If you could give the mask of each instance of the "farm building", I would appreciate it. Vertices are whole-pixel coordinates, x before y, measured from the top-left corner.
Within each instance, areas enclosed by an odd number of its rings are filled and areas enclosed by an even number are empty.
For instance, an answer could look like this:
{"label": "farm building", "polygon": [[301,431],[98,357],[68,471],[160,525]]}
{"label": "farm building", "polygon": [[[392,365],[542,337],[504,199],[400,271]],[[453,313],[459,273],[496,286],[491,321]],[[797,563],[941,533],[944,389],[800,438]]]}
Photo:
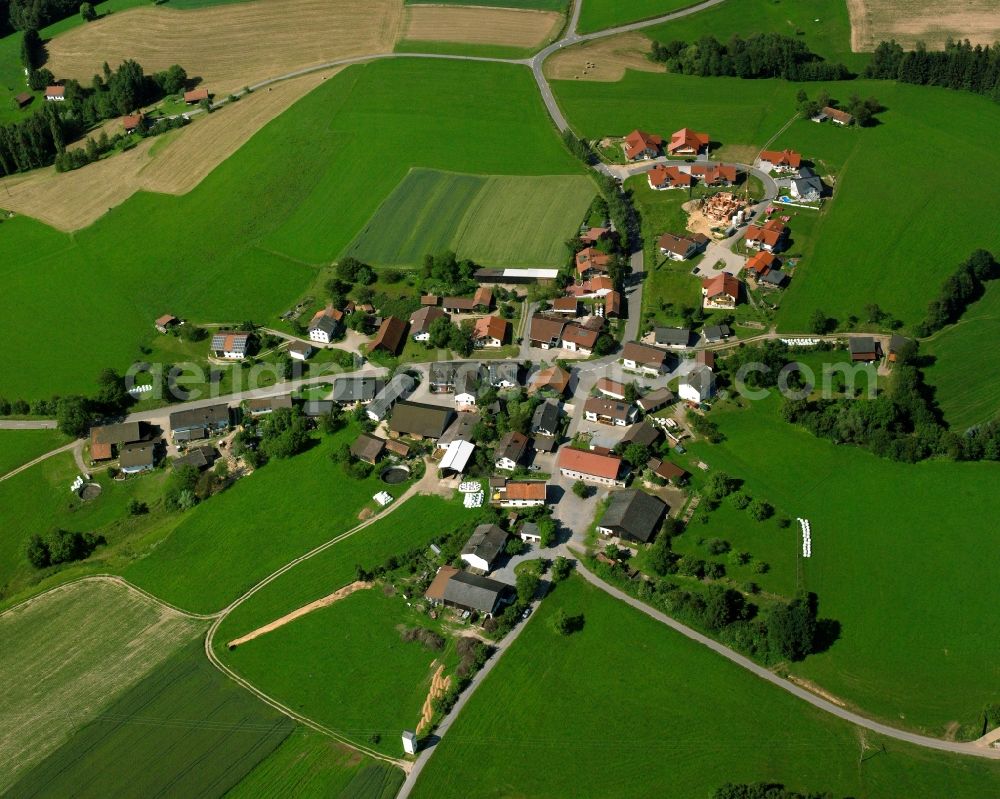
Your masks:
{"label": "farm building", "polygon": [[593,247],[588,247],[576,253],[575,260],[577,273],[581,277],[588,277],[595,274],[607,272],[607,267],[611,260],[611,256],[598,250]]}
{"label": "farm building", "polygon": [[605,297],[604,305],[597,308],[598,312],[603,311],[603,316],[608,319],[617,318],[621,317],[622,307],[622,298],[620,293],[616,291],[610,291]]}
{"label": "farm building", "polygon": [[507,533],[495,524],[479,524],[474,531],[463,548],[461,554],[461,560],[471,568],[486,573],[490,571],[493,565],[503,551],[508,538]]}
{"label": "farm building", "polygon": [[561,346],[563,331],[566,324],[566,320],[536,313],[532,316],[529,331],[529,337],[532,345],[544,349],[557,348]]}
{"label": "farm building", "polygon": [[222,432],[230,427],[230,413],[227,404],[218,404],[208,407],[177,411],[169,415],[169,425],[174,442],[179,442],[204,439],[215,433]]}
{"label": "farm building", "polygon": [[380,459],[385,447],[385,440],[366,433],[362,433],[352,444],[350,450],[352,455],[362,461],[374,465]]}
{"label": "farm building", "polygon": [[832,122],[837,125],[846,126],[852,125],[855,121],[853,115],[840,109],[830,106],[826,106],[822,108],[821,113]]}
{"label": "farm building", "polygon": [[119,466],[122,472],[130,475],[152,470],[156,464],[156,441],[141,441],[125,444],[119,452]]}
{"label": "farm building", "polygon": [[165,334],[172,328],[179,324],[179,320],[171,314],[165,314],[155,320],[154,326],[157,331]]}
{"label": "farm building", "polygon": [[268,414],[279,409],[292,409],[292,403],[291,397],[288,393],[283,395],[263,398],[256,398],[248,400],[247,405],[247,409],[252,416],[259,416]]}
{"label": "farm building", "polygon": [[666,459],[651,458],[647,465],[653,474],[660,479],[673,484],[680,484],[684,482],[688,476],[688,472],[681,467]]}
{"label": "farm building", "polygon": [[668,388],[658,388],[637,399],[636,404],[642,409],[644,413],[652,413],[664,407],[674,400],[674,395]]}
{"label": "farm building", "polygon": [[405,340],[407,329],[407,322],[391,316],[384,319],[369,347],[369,352],[383,351],[391,355],[397,355],[400,351]]}
{"label": "farm building", "polygon": [[625,436],[623,436],[620,442],[623,446],[634,443],[649,447],[656,443],[661,438],[661,431],[647,422],[643,422],[631,426]]}
{"label": "farm building", "polygon": [[603,227],[591,227],[579,237],[581,242],[587,245],[592,245],[605,238],[609,235],[610,231],[609,228]]}
{"label": "farm building", "polygon": [[493,616],[503,605],[510,604],[512,597],[511,587],[504,583],[484,577],[455,569],[449,566],[442,566],[425,593],[425,597],[434,603],[464,611],[479,613],[487,617]]}
{"label": "farm building", "polygon": [[565,446],[558,451],[558,464],[562,475],[570,479],[594,482],[606,485],[616,485],[624,487],[625,479],[621,477],[622,467],[622,460],[616,456],[581,450]]}
{"label": "farm building", "polygon": [[207,446],[189,448],[184,454],[174,459],[171,464],[174,469],[190,466],[200,471],[207,469],[214,463],[218,456],[218,454],[214,447]]}
{"label": "farm building", "polygon": [[579,312],[579,301],[577,297],[572,296],[556,298],[552,302],[552,311],[555,313],[565,314],[576,317]]}
{"label": "farm building", "polygon": [[872,337],[866,336],[852,336],[849,340],[849,350],[852,362],[862,362],[869,363],[877,361],[882,357],[882,351],[881,346],[877,340]]}
{"label": "farm building", "polygon": [[307,331],[310,340],[318,343],[329,344],[336,336],[341,329],[344,313],[330,306],[315,313],[308,326]]}
{"label": "farm building", "polygon": [[242,360],[248,356],[252,340],[252,334],[246,332],[220,331],[212,335],[209,349],[212,355],[216,358],[230,360]]}
{"label": "farm building", "polygon": [[54,85],[56,86],[48,86],[45,91],[45,101],[62,102],[66,99],[64,86]]}
{"label": "farm building", "polygon": [[702,336],[707,343],[717,343],[732,337],[732,330],[727,324],[707,326],[702,330]]}
{"label": "farm building", "polygon": [[129,134],[141,129],[144,126],[145,120],[144,114],[139,114],[127,115],[122,117],[122,123],[125,134]]}
{"label": "farm building", "polygon": [[898,334],[892,334],[889,343],[888,361],[895,362],[905,354],[914,348],[914,341]]}
{"label": "farm building", "polygon": [[389,424],[389,429],[397,434],[414,436],[420,438],[429,438],[438,439],[442,435],[453,417],[453,411],[444,407],[414,402],[402,401],[395,405]]}
{"label": "farm building", "polygon": [[389,413],[396,402],[408,396],[417,386],[416,380],[406,373],[400,373],[393,376],[391,380],[374,396],[367,409],[367,415],[373,421],[378,422],[383,420]]}
{"label": "farm building", "polygon": [[34,97],[31,93],[23,92],[15,95],[14,101],[19,109],[23,109],[33,101]]}
{"label": "farm building", "polygon": [[382,390],[384,383],[381,379],[370,376],[346,376],[336,378],[333,382],[333,389],[330,398],[335,402],[346,405],[358,403],[367,404],[373,401],[378,393]]}
{"label": "farm building", "polygon": [[669,510],[667,505],[660,499],[637,489],[612,492],[608,506],[597,525],[597,531],[606,536],[613,536],[640,543],[648,543],[653,540],[665,515]]}
{"label": "farm building", "polygon": [[185,91],[183,97],[184,102],[189,105],[196,104],[204,100],[208,100],[210,97],[208,90],[205,88],[199,88],[193,90]]}
{"label": "farm building", "polygon": [[128,444],[146,440],[151,437],[151,430],[145,422],[125,422],[123,423],[92,427],[90,433],[90,456],[93,461],[109,460],[113,458],[117,451]]}

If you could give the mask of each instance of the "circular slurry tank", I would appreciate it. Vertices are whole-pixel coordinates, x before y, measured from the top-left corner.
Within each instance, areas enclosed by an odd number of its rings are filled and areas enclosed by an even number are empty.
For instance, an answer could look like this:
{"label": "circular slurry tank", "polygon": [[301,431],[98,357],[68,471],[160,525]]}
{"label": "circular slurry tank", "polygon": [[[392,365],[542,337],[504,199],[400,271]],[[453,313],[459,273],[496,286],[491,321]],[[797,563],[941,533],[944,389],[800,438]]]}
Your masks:
{"label": "circular slurry tank", "polygon": [[396,484],[401,483],[408,479],[411,473],[409,468],[402,465],[393,465],[383,470],[380,475],[381,480],[388,484]]}

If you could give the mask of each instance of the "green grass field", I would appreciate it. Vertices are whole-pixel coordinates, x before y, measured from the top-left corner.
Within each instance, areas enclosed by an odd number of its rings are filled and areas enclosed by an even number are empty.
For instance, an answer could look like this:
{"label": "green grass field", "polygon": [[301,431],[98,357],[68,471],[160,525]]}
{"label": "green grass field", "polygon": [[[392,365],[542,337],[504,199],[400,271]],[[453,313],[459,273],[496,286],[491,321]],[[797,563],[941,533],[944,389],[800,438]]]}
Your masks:
{"label": "green grass field", "polygon": [[98,717],[21,778],[11,791],[16,796],[99,796],[122,795],[150,796],[165,792],[181,796],[222,796],[287,739],[296,724],[224,676],[205,658],[199,641],[195,641],[171,656],[129,690],[110,703]]}
{"label": "green grass field", "polygon": [[408,174],[345,252],[375,265],[414,266],[421,263],[424,255],[448,250],[486,266],[561,266],[569,255],[563,243],[575,233],[594,196],[596,187],[586,176],[528,177],[492,177],[417,170]]}
{"label": "green grass field", "polygon": [[[441,652],[431,652],[418,642],[405,642],[395,627],[399,624],[427,626],[434,623],[410,613],[402,597],[385,597],[379,589],[361,591],[248,642],[228,653],[227,663],[252,684],[274,698],[354,740],[395,756],[402,756],[399,731],[416,727],[437,663],[444,662],[449,673],[458,662],[452,642]],[[379,742],[372,740],[372,735],[380,735]]]}
{"label": "green grass field", "polygon": [[[70,486],[79,472],[70,452],[53,457],[0,483],[0,508],[4,508],[0,528],[0,601],[9,602],[27,590],[36,591],[55,583],[97,571],[117,571],[134,556],[132,550],[147,534],[155,538],[176,523],[178,514],[168,514],[156,508],[162,497],[165,472],[156,472],[123,482],[110,481],[102,471],[93,477],[103,488],[99,498],[84,502],[70,492]],[[24,553],[26,542],[33,533],[45,534],[56,527],[72,531],[99,533],[107,539],[107,545],[98,548],[88,561],[37,570],[29,563]],[[132,498],[148,504],[155,511],[146,516],[130,517],[126,507]]]}
{"label": "green grass field", "polygon": [[16,468],[46,453],[64,445],[70,441],[69,437],[55,430],[6,430],[0,431],[0,477]]}
{"label": "green grass field", "polygon": [[419,546],[424,546],[435,537],[449,531],[475,517],[475,512],[466,509],[458,502],[448,501],[436,496],[417,495],[407,500],[403,508],[390,514],[363,530],[293,568],[255,594],[228,614],[215,635],[215,649],[220,658],[228,657],[227,642],[330,593],[354,580],[357,564],[369,568],[382,563],[389,557]]}
{"label": "green grass field", "polygon": [[[0,615],[0,668],[4,676],[4,700],[0,705],[0,792],[5,792],[32,767],[54,754],[81,727],[107,711],[106,707],[176,651],[201,637],[208,623],[186,618],[121,585],[105,581],[86,581],[64,587]],[[8,795],[24,796],[28,794],[15,790]]]}
{"label": "green grass field", "polygon": [[850,22],[846,4],[840,0],[742,0],[738,3],[728,3],[676,20],[646,29],[643,34],[665,43],[675,40],[693,42],[704,36],[712,36],[724,43],[734,34],[747,38],[755,34],[772,32],[803,40],[810,50],[829,60],[841,62],[853,70],[860,71],[869,58],[867,54],[852,53],[850,43]]}
{"label": "green grass field", "polygon": [[[941,796],[976,799],[990,793],[1000,774],[998,763],[919,750],[857,729],[803,703],[573,577],[546,599],[521,635],[482,684],[440,744],[418,781],[414,797],[464,797],[473,781],[484,799],[512,796],[557,797],[658,796],[703,799],[724,782],[776,781],[798,791],[890,799],[906,796]],[[585,616],[584,630],[568,637],[558,636],[547,622],[558,608]]]}
{"label": "green grass field", "polygon": [[340,465],[331,461],[329,455],[339,443],[352,441],[359,431],[352,425],[333,436],[324,438],[311,449],[288,460],[276,460],[186,514],[167,539],[123,570],[126,578],[171,603],[194,612],[214,612],[226,605],[283,564],[357,525],[359,511],[371,502],[371,497],[382,489],[399,495],[407,486],[387,486],[374,475],[364,480],[347,479]]}
{"label": "green grass field", "polygon": [[[190,193],[180,198],[142,193],[110,212],[92,226],[69,237],[23,217],[0,224],[0,273],[11,312],[0,318],[0,334],[8,345],[0,395],[31,398],[91,390],[98,371],[105,366],[127,367],[154,333],[151,321],[166,311],[196,321],[242,319],[271,322],[311,285],[319,269],[342,252],[412,167],[507,175],[583,174],[583,168],[564,148],[547,117],[528,69],[498,64],[399,59],[352,67],[329,79],[264,128]],[[33,324],[40,315],[71,313],[90,344],[70,359],[54,348],[37,349]],[[214,290],[236,282],[240,291]],[[133,237],[137,229],[145,231],[140,244]],[[80,304],[79,297],[101,299]]]}
{"label": "green grass field", "polygon": [[821,616],[841,623],[841,637],[824,653],[814,655],[792,668],[795,674],[814,681],[833,694],[891,723],[942,735],[955,722],[965,735],[977,735],[984,705],[1000,700],[997,688],[1000,667],[990,661],[989,650],[1000,631],[987,586],[1000,564],[1000,553],[984,544],[989,519],[1000,511],[1000,502],[991,488],[1000,476],[998,464],[931,461],[912,466],[883,460],[855,447],[833,445],[779,419],[777,401],[767,400],[744,408],[720,409],[713,414],[727,440],[716,446],[696,442],[688,448],[694,457],[746,481],[749,493],[764,496],[790,516],[808,518],[812,525],[813,557],[800,563],[805,589],[818,593]]}
{"label": "green grass field", "polygon": [[960,322],[941,331],[920,345],[920,354],[932,356],[936,361],[925,370],[925,379],[935,390],[935,398],[950,426],[958,431],[994,418],[1000,410],[1000,374],[988,365],[988,360],[983,350],[984,342],[994,341],[993,336],[1000,334],[1000,286],[991,283],[982,299],[967,309]]}
{"label": "green grass field", "polygon": [[[225,795],[231,799],[257,799],[264,796],[293,796],[314,799],[336,797],[340,799],[392,799],[404,779],[402,772],[389,764],[373,761],[325,736],[300,726],[267,758],[261,762],[240,782]],[[358,787],[370,789],[367,793],[358,792]]]}
{"label": "green grass field", "polygon": [[[845,129],[798,120],[770,146],[797,149],[837,179],[836,195],[812,224],[810,249],[782,301],[778,322],[780,330],[808,332],[810,315],[818,308],[844,323],[852,314],[863,318],[865,305],[874,302],[908,326],[919,321],[947,274],[976,247],[1000,250],[1000,228],[991,222],[1000,214],[1000,195],[980,188],[1000,171],[1000,155],[987,143],[1000,121],[1000,107],[980,97],[934,88],[862,80],[823,85],[835,97],[874,95],[889,109],[878,116],[882,124],[870,129]],[[795,94],[800,87],[816,95],[820,87],[814,84],[630,73],[619,83],[553,82],[553,86],[565,113],[579,131],[588,138],[624,133],[636,127],[667,134],[685,124],[706,131],[721,144],[719,158],[752,157],[795,113]],[[949,180],[929,185],[926,178],[926,156],[956,146],[980,167],[976,176],[956,174]],[[671,96],[671,103],[660,102],[662,96]]]}
{"label": "green grass field", "polygon": [[630,3],[625,0],[582,0],[582,8],[577,28],[579,33],[588,33],[618,26],[631,22],[664,15],[681,8],[696,4],[697,0],[638,0]]}

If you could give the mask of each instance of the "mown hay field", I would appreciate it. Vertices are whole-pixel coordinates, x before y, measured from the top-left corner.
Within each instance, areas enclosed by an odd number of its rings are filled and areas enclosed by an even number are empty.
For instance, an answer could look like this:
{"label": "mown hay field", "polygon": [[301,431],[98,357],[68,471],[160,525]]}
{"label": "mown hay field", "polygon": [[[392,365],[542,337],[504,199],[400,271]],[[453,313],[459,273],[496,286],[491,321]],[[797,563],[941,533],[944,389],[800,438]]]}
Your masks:
{"label": "mown hay field", "polygon": [[847,0],[852,30],[852,48],[857,51],[873,51],[880,41],[893,39],[907,48],[912,48],[920,40],[932,49],[939,49],[950,39],[957,40],[968,39],[974,44],[990,45],[1000,40],[1000,11],[995,0],[966,0],[959,4],[944,4],[927,0]]}
{"label": "mown hay field", "polygon": [[555,12],[449,5],[417,5],[407,7],[403,38],[413,41],[441,41],[525,48],[539,47],[552,39],[562,26],[563,15]]}
{"label": "mown hay field", "polygon": [[404,0],[406,5],[414,7],[422,5],[444,5],[486,7],[498,7],[510,9],[527,9],[532,10],[566,12],[569,0],[431,0]]}
{"label": "mown hay field", "polygon": [[[991,793],[1000,775],[1000,762],[951,755],[884,740],[813,708],[575,577],[563,583],[547,597],[517,639],[478,688],[423,770],[412,795],[418,799],[465,797],[471,784],[502,786],[492,795],[536,798],[634,796],[707,797],[724,783],[776,782],[798,792],[891,799],[903,796],[947,796],[953,799],[977,799]],[[557,611],[584,616],[583,630],[566,637],[554,632],[550,621]]]}
{"label": "mown hay field", "polygon": [[627,69],[650,72],[663,72],[666,68],[648,59],[650,40],[640,33],[628,33],[596,40],[560,50],[545,62],[545,73],[548,78],[562,80],[618,81],[623,78]]}
{"label": "mown hay field", "polygon": [[47,452],[54,450],[68,443],[70,439],[65,435],[56,430],[6,430],[0,431],[0,477],[40,456]]}
{"label": "mown hay field", "polygon": [[128,58],[137,60],[147,72],[160,71],[177,62],[211,92],[219,96],[301,68],[345,57],[391,52],[402,26],[402,6],[399,0],[270,0],[233,4],[190,11],[174,11],[169,6],[146,7],[123,12],[74,29],[49,42],[47,67],[59,78],[74,77],[87,85],[105,61],[113,66]]}
{"label": "mown hay field", "polygon": [[594,183],[584,176],[549,176],[523,177],[467,175],[420,169],[412,171],[378,210],[345,253],[379,265],[418,265],[426,254],[451,250],[484,266],[561,266],[567,256],[564,242],[575,233],[595,193]]}
{"label": "mown hay field", "polygon": [[[133,149],[107,158],[83,168],[60,174],[50,167],[0,180],[5,189],[5,207],[42,221],[62,231],[71,232],[88,226],[140,190],[176,195],[189,192],[265,125],[337,71],[331,70],[300,76],[257,91],[208,115],[199,115],[187,126],[152,139],[144,139]],[[121,123],[117,119],[108,125],[116,132]]]}
{"label": "mown hay field", "polygon": [[268,706],[217,670],[205,657],[200,641],[194,641],[172,654],[135,685],[115,698],[94,720],[24,775],[11,791],[20,797],[133,795],[222,796],[282,744],[295,727],[293,720]]}
{"label": "mown hay field", "polygon": [[920,354],[933,357],[934,361],[925,371],[926,382],[933,387],[935,400],[943,412],[945,419],[953,429],[960,433],[972,426],[991,420],[1000,413],[1000,372],[991,366],[988,342],[995,342],[1000,334],[1000,286],[994,283],[989,285],[983,298],[969,307],[958,323],[942,330],[920,345]]}
{"label": "mown hay field", "polygon": [[[105,365],[125,369],[156,334],[151,321],[166,311],[197,322],[251,319],[259,323],[273,322],[309,288],[319,268],[339,255],[413,166],[508,175],[583,174],[584,168],[565,149],[548,120],[528,69],[485,63],[398,59],[350,67],[324,82],[268,124],[189,193],[177,198],[141,191],[72,237],[21,216],[0,223],[0,270],[10,311],[0,317],[0,334],[10,346],[0,378],[0,395],[32,399],[92,390],[96,375]],[[37,349],[37,318],[70,314],[87,332],[87,344],[68,358],[57,348]]]}
{"label": "mown hay field", "polygon": [[182,647],[200,636],[208,625],[160,605],[124,585],[108,580],[89,580],[60,587],[0,615],[0,671],[4,676],[4,700],[0,705],[0,791],[6,792],[28,769],[49,757],[80,727],[106,711],[109,705]]}

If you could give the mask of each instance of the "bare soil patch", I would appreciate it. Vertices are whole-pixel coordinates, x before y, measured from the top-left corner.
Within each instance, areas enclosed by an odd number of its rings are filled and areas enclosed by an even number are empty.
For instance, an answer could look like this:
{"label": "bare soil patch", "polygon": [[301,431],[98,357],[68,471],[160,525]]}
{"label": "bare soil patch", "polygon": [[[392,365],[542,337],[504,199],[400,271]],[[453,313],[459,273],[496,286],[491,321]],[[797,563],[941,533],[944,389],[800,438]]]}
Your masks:
{"label": "bare soil patch", "polygon": [[70,232],[86,227],[139,190],[176,194],[187,193],[267,123],[337,70],[330,70],[285,81],[255,92],[209,115],[198,115],[189,126],[140,143],[137,147],[74,171],[60,174],[51,167],[0,181],[5,187],[5,207],[40,220],[58,229]]}
{"label": "bare soil patch", "polygon": [[433,704],[434,700],[442,696],[447,692],[451,685],[451,676],[443,677],[444,664],[438,664],[435,672],[432,677],[429,691],[422,708],[421,717],[416,730],[418,736],[429,726],[433,718]]}
{"label": "bare soil patch", "polygon": [[248,85],[301,68],[351,56],[391,52],[399,36],[402,20],[401,0],[268,0],[260,2],[226,5],[191,11],[178,11],[159,6],[126,11],[71,30],[48,43],[49,60],[46,65],[59,78],[74,77],[87,85],[105,61],[114,66],[129,57],[139,61],[147,72],[160,71],[177,62],[193,77],[201,77],[203,86],[216,95],[225,95]]}
{"label": "bare soil patch", "polygon": [[650,40],[640,33],[627,33],[574,46],[556,53],[545,64],[546,76],[552,79],[575,79],[610,82],[616,82],[624,77],[626,69],[649,72],[665,72],[665,67],[654,63],[646,57],[650,48]]}
{"label": "bare soil patch", "polygon": [[520,47],[538,47],[550,40],[562,27],[563,15],[554,12],[453,5],[416,5],[407,8],[404,38],[414,41],[440,41]]}
{"label": "bare soil patch", "polygon": [[786,676],[789,681],[815,694],[840,707],[846,707],[845,702],[822,688],[815,683],[807,679],[790,674]]}
{"label": "bare soil patch", "polygon": [[371,589],[372,582],[355,581],[320,599],[314,601],[291,612],[238,638],[234,639],[228,643],[228,648],[233,649],[242,644],[252,640],[292,622],[301,617],[316,610],[327,607],[359,590]]}
{"label": "bare soil patch", "polygon": [[894,39],[905,47],[913,47],[918,40],[925,41],[930,48],[940,48],[949,37],[953,39],[968,39],[974,44],[992,44],[1000,39],[1000,13],[995,0],[971,0],[946,8],[929,0],[847,0],[852,29],[852,49],[859,52],[873,50],[881,40]]}

